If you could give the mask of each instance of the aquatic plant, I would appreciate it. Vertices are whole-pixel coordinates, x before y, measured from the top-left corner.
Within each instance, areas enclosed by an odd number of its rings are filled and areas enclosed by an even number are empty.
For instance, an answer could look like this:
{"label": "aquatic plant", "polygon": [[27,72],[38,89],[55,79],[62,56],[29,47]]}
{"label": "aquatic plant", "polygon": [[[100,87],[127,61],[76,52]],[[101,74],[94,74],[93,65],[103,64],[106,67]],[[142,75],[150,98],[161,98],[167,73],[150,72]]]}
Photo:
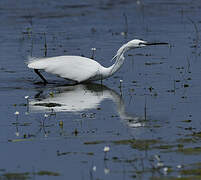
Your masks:
{"label": "aquatic plant", "polygon": [[104,160],[107,160],[107,156],[106,158],[108,152],[110,151],[110,147],[109,146],[105,146],[103,150],[104,152]]}

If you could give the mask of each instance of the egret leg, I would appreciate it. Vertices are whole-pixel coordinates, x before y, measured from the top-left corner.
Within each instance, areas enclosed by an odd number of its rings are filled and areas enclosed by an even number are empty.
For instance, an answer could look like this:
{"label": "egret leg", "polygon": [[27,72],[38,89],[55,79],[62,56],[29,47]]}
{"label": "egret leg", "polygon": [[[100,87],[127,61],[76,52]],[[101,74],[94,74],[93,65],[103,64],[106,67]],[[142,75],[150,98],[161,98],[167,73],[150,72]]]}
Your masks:
{"label": "egret leg", "polygon": [[45,84],[49,83],[47,81],[38,70],[39,69],[34,69],[34,72],[44,81],[44,85]]}

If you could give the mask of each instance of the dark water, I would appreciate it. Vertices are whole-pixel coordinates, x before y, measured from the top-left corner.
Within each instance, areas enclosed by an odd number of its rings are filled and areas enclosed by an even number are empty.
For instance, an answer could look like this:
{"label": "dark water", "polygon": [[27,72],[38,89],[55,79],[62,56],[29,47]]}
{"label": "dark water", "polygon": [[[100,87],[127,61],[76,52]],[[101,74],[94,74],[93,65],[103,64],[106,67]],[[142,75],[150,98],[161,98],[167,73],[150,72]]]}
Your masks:
{"label": "dark water", "polygon": [[[160,179],[201,178],[201,125],[200,121],[201,113],[201,57],[200,38],[201,8],[200,1],[161,1],[133,1],[129,0],[105,1],[70,1],[37,0],[31,1],[21,0],[17,2],[1,0],[0,5],[0,107],[1,108],[0,135],[1,148],[0,155],[0,177],[6,179],[127,179]],[[46,86],[35,84],[41,80],[24,65],[29,56],[43,57],[46,53],[48,57],[60,55],[83,55],[90,58],[92,54],[91,48],[96,48],[95,59],[103,65],[108,67],[111,63],[111,59],[121,45],[133,38],[170,43],[170,46],[142,48],[127,53],[124,65],[119,72],[109,79],[103,81],[103,87],[100,83],[88,85],[67,86],[65,80],[46,74],[44,75],[51,83]],[[103,151],[105,146],[109,146],[110,150],[106,155]],[[20,115],[14,115],[17,110]],[[24,96],[29,96],[28,101]],[[120,88],[120,80],[123,80]]]}

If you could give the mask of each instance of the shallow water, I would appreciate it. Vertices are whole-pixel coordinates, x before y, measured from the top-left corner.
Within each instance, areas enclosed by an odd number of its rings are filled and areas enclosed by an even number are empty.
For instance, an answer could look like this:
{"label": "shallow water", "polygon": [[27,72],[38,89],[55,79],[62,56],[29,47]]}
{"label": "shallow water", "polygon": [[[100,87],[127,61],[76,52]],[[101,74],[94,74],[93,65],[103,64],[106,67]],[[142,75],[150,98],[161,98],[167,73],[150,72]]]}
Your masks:
{"label": "shallow water", "polygon": [[[201,101],[201,81],[200,14],[201,7],[198,1],[139,1],[122,0],[114,1],[61,1],[45,0],[30,1],[20,0],[17,4],[11,1],[1,0],[0,5],[0,105],[1,109],[0,134],[1,149],[0,154],[1,163],[0,168],[1,178],[10,179],[148,179],[178,179],[182,177],[200,179],[201,132],[200,113]],[[168,42],[170,46],[151,47],[141,48],[127,53],[125,62],[121,70],[112,77],[100,83],[74,86],[69,86],[65,80],[43,73],[50,83],[44,87],[35,73],[26,67],[25,63],[29,56],[40,57],[47,55],[48,57],[62,55],[83,55],[87,57],[92,57],[91,48],[96,47],[95,59],[105,66],[109,66],[113,56],[122,44],[135,38],[151,41]],[[109,146],[110,150],[106,155],[103,151],[105,146]],[[20,115],[14,115],[17,110]],[[123,81],[120,88],[120,79]],[[27,95],[30,99],[24,99]]]}

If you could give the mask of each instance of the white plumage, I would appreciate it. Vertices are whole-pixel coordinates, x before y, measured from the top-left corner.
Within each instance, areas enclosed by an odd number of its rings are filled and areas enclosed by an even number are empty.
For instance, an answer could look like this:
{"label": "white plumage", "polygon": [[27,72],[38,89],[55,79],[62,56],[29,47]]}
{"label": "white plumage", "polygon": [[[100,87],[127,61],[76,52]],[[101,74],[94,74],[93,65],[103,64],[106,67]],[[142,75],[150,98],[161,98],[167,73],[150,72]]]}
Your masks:
{"label": "white plumage", "polygon": [[51,73],[59,76],[66,79],[75,81],[80,82],[88,80],[91,76],[91,78],[97,75],[101,67],[100,64],[93,60],[88,58],[77,56],[59,56],[57,57],[44,58],[34,59],[36,58],[32,59],[28,62],[28,67],[34,69],[43,70],[49,73]]}
{"label": "white plumage", "polygon": [[117,54],[113,57],[117,59],[116,60],[115,63],[111,66],[107,68],[104,67],[97,62],[92,59],[84,57],[78,56],[61,56],[46,58],[30,58],[28,62],[28,67],[34,69],[37,74],[43,79],[44,83],[46,83],[47,82],[44,77],[40,74],[38,70],[43,70],[49,73],[51,73],[59,76],[66,79],[74,81],[79,83],[81,82],[88,81],[101,80],[109,77],[113,75],[122,65],[124,61],[124,54],[127,50],[135,48],[142,47],[149,45],[153,45],[168,44],[166,43],[150,43],[140,40],[136,39],[130,41],[122,46],[117,52]]}

